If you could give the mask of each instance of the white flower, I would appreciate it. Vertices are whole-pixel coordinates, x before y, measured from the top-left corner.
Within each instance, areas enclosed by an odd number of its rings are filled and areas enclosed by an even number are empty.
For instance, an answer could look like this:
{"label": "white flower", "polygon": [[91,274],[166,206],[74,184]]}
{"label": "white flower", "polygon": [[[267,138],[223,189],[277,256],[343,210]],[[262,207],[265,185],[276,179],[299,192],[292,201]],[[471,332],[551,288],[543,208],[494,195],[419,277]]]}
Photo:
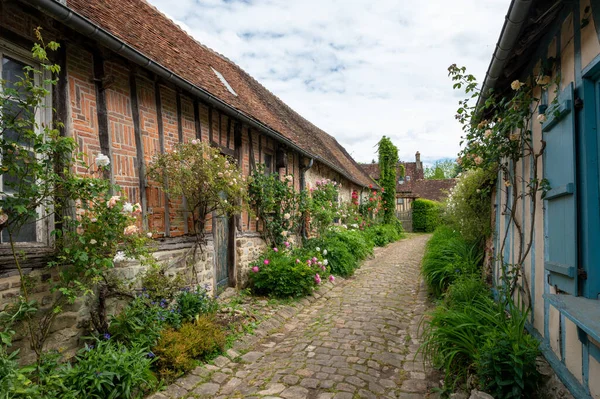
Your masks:
{"label": "white flower", "polygon": [[129,202],[125,202],[123,206],[123,212],[128,213],[134,212],[133,211],[133,205]]}
{"label": "white flower", "polygon": [[324,258],[323,265],[327,266],[328,265],[328,261],[329,260],[325,259]]}
{"label": "white flower", "polygon": [[148,232],[147,235],[148,238],[152,238],[153,236],[154,235],[150,232]]}
{"label": "white flower", "polygon": [[110,160],[109,157],[101,153],[99,153],[96,158],[95,161],[97,166],[100,167],[108,166],[110,164]]}
{"label": "white flower", "polygon": [[320,252],[320,247],[316,247],[316,249],[315,247],[316,251]]}
{"label": "white flower", "polygon": [[326,256],[328,252],[326,249],[324,250],[323,251],[323,255]]}
{"label": "white flower", "polygon": [[121,262],[126,260],[126,257],[124,252],[120,251],[118,251],[115,255],[113,259],[113,263],[116,263]]}
{"label": "white flower", "polygon": [[289,213],[285,213],[284,215],[284,219],[287,220],[289,220],[291,216]]}
{"label": "white flower", "polygon": [[544,123],[547,119],[546,115],[545,114],[541,114],[537,116],[537,121],[541,123]]}
{"label": "white flower", "polygon": [[199,143],[199,140],[195,139],[192,139],[191,142],[194,146],[195,145]]}
{"label": "white flower", "polygon": [[98,242],[94,239],[91,239],[89,243],[92,245],[96,244]]}
{"label": "white flower", "polygon": [[287,237],[288,235],[288,231],[282,231],[281,235],[284,237]]}
{"label": "white flower", "polygon": [[293,180],[293,176],[291,175],[287,175],[285,178],[286,180],[291,182]]}
{"label": "white flower", "polygon": [[516,80],[511,83],[511,88],[516,91],[517,90],[518,90],[525,84],[519,81],[520,80]]}

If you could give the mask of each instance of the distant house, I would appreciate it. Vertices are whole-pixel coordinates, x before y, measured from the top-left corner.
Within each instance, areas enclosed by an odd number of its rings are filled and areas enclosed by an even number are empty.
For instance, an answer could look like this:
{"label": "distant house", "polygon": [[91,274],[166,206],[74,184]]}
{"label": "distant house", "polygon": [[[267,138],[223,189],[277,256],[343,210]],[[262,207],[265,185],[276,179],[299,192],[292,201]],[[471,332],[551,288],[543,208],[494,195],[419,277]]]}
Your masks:
{"label": "distant house", "polygon": [[[410,210],[412,202],[417,198],[422,198],[437,201],[443,201],[447,196],[449,191],[456,185],[456,179],[441,179],[433,180],[424,178],[424,169],[420,157],[420,152],[415,153],[415,162],[399,162],[397,170],[398,179],[396,189],[396,210],[399,212]],[[380,176],[379,164],[375,163],[363,164],[360,165],[367,174],[376,182],[379,180]]]}

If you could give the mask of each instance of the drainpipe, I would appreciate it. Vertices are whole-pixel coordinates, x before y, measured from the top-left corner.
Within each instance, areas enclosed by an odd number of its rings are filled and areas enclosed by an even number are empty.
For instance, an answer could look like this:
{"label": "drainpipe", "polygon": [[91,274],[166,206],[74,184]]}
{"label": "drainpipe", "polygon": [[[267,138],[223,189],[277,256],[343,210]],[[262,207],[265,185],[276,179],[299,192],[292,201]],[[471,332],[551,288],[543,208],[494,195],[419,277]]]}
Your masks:
{"label": "drainpipe", "polygon": [[[301,191],[305,191],[306,187],[306,181],[305,174],[308,170],[312,168],[314,162],[314,158],[310,158],[308,165],[301,168],[300,171],[300,189]],[[303,218],[302,222],[301,231],[301,235],[303,240],[306,240],[308,238],[307,235],[305,218]]]}
{"label": "drainpipe", "polygon": [[224,112],[257,129],[309,158],[314,158],[341,174],[356,184],[361,185],[359,181],[354,179],[341,169],[327,160],[312,154],[301,148],[285,136],[250,116],[245,114],[203,89],[180,77],[123,41],[56,0],[22,0],[76,31],[96,41],[110,50],[120,55],[124,58],[150,71],[156,75],[197,97],[207,103]]}
{"label": "drainpipe", "polygon": [[477,104],[478,107],[485,103],[490,93],[490,89],[493,89],[501,75],[511,53],[516,43],[523,26],[527,19],[533,0],[512,0],[508,11],[505,20],[502,30],[489,66]]}

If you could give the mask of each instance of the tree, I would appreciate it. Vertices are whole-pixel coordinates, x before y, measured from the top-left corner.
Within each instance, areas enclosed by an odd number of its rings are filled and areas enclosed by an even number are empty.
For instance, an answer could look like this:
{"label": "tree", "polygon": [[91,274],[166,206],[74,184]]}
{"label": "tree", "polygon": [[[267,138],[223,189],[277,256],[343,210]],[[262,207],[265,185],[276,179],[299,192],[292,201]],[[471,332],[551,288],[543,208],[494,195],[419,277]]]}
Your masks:
{"label": "tree", "polygon": [[424,171],[424,177],[427,179],[445,179],[454,178],[459,174],[458,164],[454,160],[448,159],[443,160],[437,160],[432,167],[426,167]]}
{"label": "tree", "polygon": [[386,223],[391,223],[394,217],[397,174],[397,165],[399,160],[398,153],[398,149],[389,138],[384,135],[378,144],[378,147],[380,178],[379,183],[382,188],[383,193],[384,221]]}

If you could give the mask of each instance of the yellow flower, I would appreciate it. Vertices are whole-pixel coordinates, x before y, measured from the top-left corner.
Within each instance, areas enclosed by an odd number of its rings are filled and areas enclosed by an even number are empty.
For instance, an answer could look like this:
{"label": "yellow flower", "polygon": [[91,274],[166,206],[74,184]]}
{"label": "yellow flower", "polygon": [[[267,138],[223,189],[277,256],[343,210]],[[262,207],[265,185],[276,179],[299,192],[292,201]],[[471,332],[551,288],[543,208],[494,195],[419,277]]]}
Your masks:
{"label": "yellow flower", "polygon": [[516,91],[520,89],[520,88],[525,84],[519,81],[520,80],[516,80],[511,83],[511,88]]}
{"label": "yellow flower", "polygon": [[489,138],[492,134],[492,130],[491,129],[487,129],[485,132],[484,136],[485,138]]}
{"label": "yellow flower", "polygon": [[515,141],[519,140],[520,136],[520,134],[518,133],[512,133],[511,135],[510,133],[509,140],[511,141]]}
{"label": "yellow flower", "polygon": [[506,187],[510,187],[511,185],[510,181],[506,180],[504,183],[504,184]]}

